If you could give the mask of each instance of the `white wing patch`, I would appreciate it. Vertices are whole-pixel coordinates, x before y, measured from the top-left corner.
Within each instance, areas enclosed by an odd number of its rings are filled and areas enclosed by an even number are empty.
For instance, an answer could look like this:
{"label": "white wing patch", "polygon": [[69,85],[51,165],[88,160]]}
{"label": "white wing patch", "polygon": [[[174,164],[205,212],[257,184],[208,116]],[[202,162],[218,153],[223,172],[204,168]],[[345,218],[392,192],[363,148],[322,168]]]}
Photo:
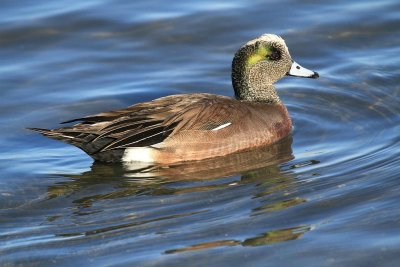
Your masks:
{"label": "white wing patch", "polygon": [[211,130],[213,131],[217,131],[227,127],[231,125],[233,123],[230,122],[223,124]]}
{"label": "white wing patch", "polygon": [[131,147],[133,148],[129,148],[125,149],[122,159],[122,161],[127,162],[145,162],[149,163],[154,162],[154,159],[152,155],[152,148],[142,147]]}

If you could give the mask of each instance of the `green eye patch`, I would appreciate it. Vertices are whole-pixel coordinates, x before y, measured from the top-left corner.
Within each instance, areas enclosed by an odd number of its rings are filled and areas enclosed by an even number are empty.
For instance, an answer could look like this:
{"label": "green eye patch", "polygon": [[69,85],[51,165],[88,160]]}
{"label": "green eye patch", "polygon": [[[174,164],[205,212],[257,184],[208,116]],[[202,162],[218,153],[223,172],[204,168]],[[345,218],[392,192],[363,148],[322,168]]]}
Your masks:
{"label": "green eye patch", "polygon": [[279,50],[273,47],[270,47],[260,46],[248,57],[247,62],[247,66],[251,66],[259,62],[260,61],[267,59],[272,60],[276,60],[280,59],[281,56]]}

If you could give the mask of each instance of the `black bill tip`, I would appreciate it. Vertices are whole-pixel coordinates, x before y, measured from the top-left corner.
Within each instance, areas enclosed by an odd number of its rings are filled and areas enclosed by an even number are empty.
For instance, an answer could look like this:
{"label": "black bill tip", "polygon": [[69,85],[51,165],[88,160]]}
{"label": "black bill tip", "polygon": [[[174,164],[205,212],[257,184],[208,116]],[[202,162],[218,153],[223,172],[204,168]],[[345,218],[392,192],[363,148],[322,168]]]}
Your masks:
{"label": "black bill tip", "polygon": [[319,74],[317,72],[313,72],[315,73],[311,76],[309,77],[311,78],[315,78],[313,79],[319,78]]}

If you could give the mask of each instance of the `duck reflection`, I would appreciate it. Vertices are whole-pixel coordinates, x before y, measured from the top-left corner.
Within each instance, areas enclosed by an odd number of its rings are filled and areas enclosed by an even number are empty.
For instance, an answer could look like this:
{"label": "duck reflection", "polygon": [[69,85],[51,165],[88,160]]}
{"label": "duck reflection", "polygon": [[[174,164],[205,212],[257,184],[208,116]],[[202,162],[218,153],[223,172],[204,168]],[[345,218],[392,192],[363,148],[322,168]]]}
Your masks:
{"label": "duck reflection", "polygon": [[[205,217],[211,209],[208,203],[201,205],[193,199],[199,193],[213,192],[212,194],[217,202],[220,195],[213,193],[217,191],[225,195],[220,201],[228,203],[238,198],[252,199],[248,208],[249,216],[256,216],[281,210],[303,203],[304,199],[286,193],[290,191],[295,192],[295,184],[289,168],[285,167],[286,171],[282,171],[280,164],[293,159],[291,146],[292,138],[287,138],[271,146],[218,158],[172,165],[154,165],[150,166],[138,164],[109,165],[97,163],[93,164],[90,171],[77,175],[62,175],[70,180],[57,183],[48,188],[48,200],[61,197],[66,198],[72,201],[71,216],[80,220],[95,220],[101,217],[101,222],[94,224],[88,229],[78,231],[59,233],[62,237],[98,235],[99,234],[111,234],[117,231],[134,231],[137,227],[154,223],[160,224],[171,221],[184,221],[200,214]],[[259,236],[251,237],[244,240],[223,240],[203,243],[186,248],[166,251],[166,254],[219,246],[253,246],[295,239],[301,236],[309,228],[304,226],[298,227],[269,231]],[[180,197],[192,200],[193,204],[185,202],[185,208],[174,209],[174,200]],[[161,204],[154,204],[149,196],[165,196],[171,203]],[[116,207],[107,203],[122,203],[118,211],[113,211]],[[236,189],[245,190],[239,195],[230,191]],[[109,220],[104,219],[105,214],[109,214],[113,214]]]}
{"label": "duck reflection", "polygon": [[209,242],[197,244],[182,248],[176,249],[166,250],[165,253],[168,254],[179,253],[212,248],[228,246],[257,246],[270,245],[276,243],[298,239],[305,233],[312,230],[312,226],[301,225],[303,226],[299,226],[290,228],[274,230],[265,233],[258,236],[253,237],[246,239],[242,240],[220,240]]}
{"label": "duck reflection", "polygon": [[[54,184],[48,188],[48,197],[52,198],[74,194],[89,187],[101,184],[113,185],[112,192],[88,196],[75,202],[86,202],[98,199],[110,199],[144,194],[157,195],[168,195],[210,190],[228,187],[232,185],[232,180],[227,181],[220,178],[240,175],[240,180],[236,183],[255,183],[270,184],[269,189],[274,185],[281,190],[291,180],[288,175],[281,172],[279,165],[293,158],[291,146],[293,138],[289,137],[273,145],[217,158],[194,162],[189,162],[172,165],[149,165],[129,163],[123,164],[107,164],[94,162],[90,171],[77,175],[61,175],[72,180]],[[193,187],[172,187],[174,182],[195,182]],[[258,193],[258,197],[270,193],[267,191]],[[211,181],[204,185],[201,181]]]}

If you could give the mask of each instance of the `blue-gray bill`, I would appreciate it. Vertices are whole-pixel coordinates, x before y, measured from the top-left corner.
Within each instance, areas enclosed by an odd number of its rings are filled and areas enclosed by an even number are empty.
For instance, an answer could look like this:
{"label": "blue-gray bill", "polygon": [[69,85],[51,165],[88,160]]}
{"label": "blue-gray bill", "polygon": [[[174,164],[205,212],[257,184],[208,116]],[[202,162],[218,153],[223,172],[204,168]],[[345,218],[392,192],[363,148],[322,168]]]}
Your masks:
{"label": "blue-gray bill", "polygon": [[320,75],[316,72],[315,72],[303,67],[294,61],[293,61],[292,65],[290,69],[286,75],[289,76],[301,77],[308,78],[318,78],[319,76]]}

